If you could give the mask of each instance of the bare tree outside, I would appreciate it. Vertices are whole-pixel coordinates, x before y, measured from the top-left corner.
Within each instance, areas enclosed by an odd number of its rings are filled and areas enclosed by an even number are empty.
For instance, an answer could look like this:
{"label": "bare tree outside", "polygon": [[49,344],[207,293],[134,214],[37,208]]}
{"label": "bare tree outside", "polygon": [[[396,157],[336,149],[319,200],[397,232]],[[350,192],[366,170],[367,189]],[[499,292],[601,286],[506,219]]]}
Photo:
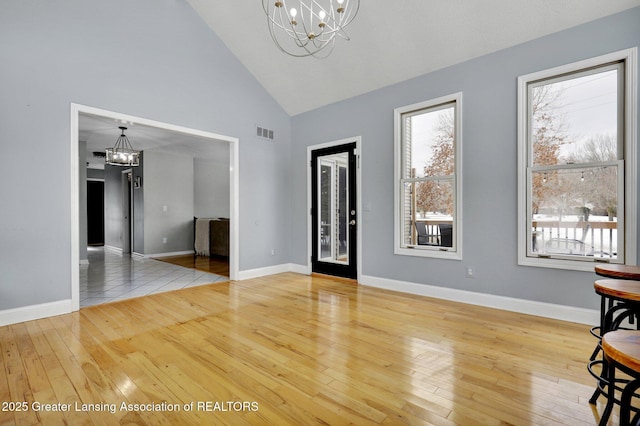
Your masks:
{"label": "bare tree outside", "polygon": [[[617,212],[617,174],[615,168],[603,166],[589,169],[581,172],[580,180],[574,179],[571,190],[582,200],[590,200],[584,202],[585,208],[589,209],[591,214],[602,216],[608,216],[609,220],[613,220]],[[617,160],[617,142],[615,134],[597,134],[586,141],[582,146],[582,150],[574,153],[570,156],[570,161],[578,164],[585,163],[600,163],[613,161]],[[589,184],[585,185],[586,180]]]}
{"label": "bare tree outside", "polygon": [[[567,143],[568,138],[565,132],[566,126],[563,116],[559,111],[562,92],[550,84],[533,88],[531,104],[532,116],[533,165],[543,166],[558,165],[561,145]],[[539,214],[541,207],[561,206],[567,203],[566,197],[562,195],[562,191],[557,185],[558,173],[554,171],[534,175],[532,185],[532,206],[533,214]]]}
{"label": "bare tree outside", "polygon": [[[440,112],[437,123],[434,129],[434,142],[431,155],[425,162],[424,171],[424,176],[448,176],[454,174],[455,162],[455,121],[453,109],[448,109]],[[453,196],[450,185],[442,182],[432,180],[423,182],[416,187],[416,201],[417,211],[426,212],[440,213],[452,216],[454,207]]]}

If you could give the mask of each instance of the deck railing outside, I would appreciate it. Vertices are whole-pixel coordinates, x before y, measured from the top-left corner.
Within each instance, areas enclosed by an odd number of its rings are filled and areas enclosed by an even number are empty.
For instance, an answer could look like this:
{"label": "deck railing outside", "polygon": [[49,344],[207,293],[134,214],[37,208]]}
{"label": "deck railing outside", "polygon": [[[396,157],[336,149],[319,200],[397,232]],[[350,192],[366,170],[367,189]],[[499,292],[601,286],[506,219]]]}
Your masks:
{"label": "deck railing outside", "polygon": [[617,221],[569,221],[547,220],[533,220],[532,225],[532,252],[542,254],[553,253],[611,258],[617,258]]}
{"label": "deck railing outside", "polygon": [[[617,221],[570,221],[548,220],[533,220],[532,225],[532,252],[540,254],[562,254],[590,256],[613,259],[617,257]],[[432,236],[435,243],[440,234],[439,224],[452,223],[449,219],[417,219],[417,221],[424,222],[426,226],[428,235]]]}

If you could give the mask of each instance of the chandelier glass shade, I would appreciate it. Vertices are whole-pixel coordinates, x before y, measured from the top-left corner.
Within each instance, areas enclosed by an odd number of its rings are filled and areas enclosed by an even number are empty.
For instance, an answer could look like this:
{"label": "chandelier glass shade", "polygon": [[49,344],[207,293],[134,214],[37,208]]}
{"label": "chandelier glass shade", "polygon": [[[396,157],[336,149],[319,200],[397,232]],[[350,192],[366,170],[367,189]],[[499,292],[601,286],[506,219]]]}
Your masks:
{"label": "chandelier glass shade", "polygon": [[113,148],[106,148],[106,152],[105,163],[118,166],[139,166],[139,161],[140,151],[134,150],[127,137],[123,132],[128,128],[120,126],[121,134],[117,139]]}
{"label": "chandelier glass shade", "polygon": [[317,57],[327,57],[334,47],[336,36],[350,40],[344,29],[357,15],[359,8],[359,0],[263,0],[263,8],[267,17],[267,22],[272,39],[280,50],[294,57],[312,56]]}

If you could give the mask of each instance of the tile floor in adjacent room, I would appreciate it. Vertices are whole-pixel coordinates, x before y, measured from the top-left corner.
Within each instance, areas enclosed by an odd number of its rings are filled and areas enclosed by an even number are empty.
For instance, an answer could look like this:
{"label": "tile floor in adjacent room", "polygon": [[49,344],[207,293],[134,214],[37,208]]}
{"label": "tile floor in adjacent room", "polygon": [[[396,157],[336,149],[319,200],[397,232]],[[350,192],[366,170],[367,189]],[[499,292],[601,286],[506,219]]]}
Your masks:
{"label": "tile floor in adjacent room", "polygon": [[80,306],[83,307],[132,298],[194,286],[219,282],[228,281],[228,277],[187,268],[148,258],[133,257],[106,250],[102,247],[88,247],[88,258],[89,264],[80,266]]}

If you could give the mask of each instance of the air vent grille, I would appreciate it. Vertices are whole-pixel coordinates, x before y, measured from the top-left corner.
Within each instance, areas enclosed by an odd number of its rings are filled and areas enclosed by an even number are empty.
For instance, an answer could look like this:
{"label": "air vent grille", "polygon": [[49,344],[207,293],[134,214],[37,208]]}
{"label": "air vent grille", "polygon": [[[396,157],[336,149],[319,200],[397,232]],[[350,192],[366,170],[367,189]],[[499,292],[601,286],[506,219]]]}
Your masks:
{"label": "air vent grille", "polygon": [[256,126],[256,135],[261,138],[273,141],[275,138],[274,131],[260,126]]}

